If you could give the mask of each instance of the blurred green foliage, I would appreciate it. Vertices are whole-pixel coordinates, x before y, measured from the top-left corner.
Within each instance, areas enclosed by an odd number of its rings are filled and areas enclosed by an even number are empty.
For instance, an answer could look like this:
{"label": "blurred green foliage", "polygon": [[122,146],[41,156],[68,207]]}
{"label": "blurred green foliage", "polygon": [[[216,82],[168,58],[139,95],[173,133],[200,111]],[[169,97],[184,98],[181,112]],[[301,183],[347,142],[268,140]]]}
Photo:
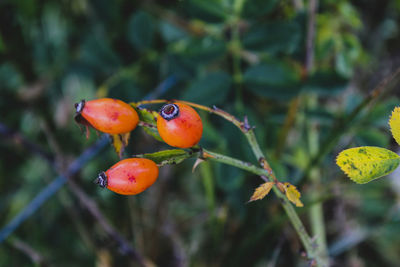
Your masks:
{"label": "blurred green foliage", "polygon": [[[257,137],[278,177],[284,181],[296,182],[337,121],[344,119],[379,81],[399,66],[400,20],[400,0],[338,0],[318,1],[314,46],[310,52],[306,48],[309,16],[308,9],[309,1],[218,0],[118,1],[92,0],[5,0],[0,2],[0,123],[20,133],[52,155],[57,169],[62,170],[98,137],[94,133],[87,141],[73,121],[73,104],[81,100],[107,96],[135,102],[147,97],[187,100],[210,106],[216,105],[241,119],[246,115],[255,127]],[[97,203],[107,219],[141,254],[159,266],[291,266],[305,266],[308,262],[300,256],[301,244],[274,196],[250,204],[246,203],[261,180],[233,167],[212,163],[202,163],[195,173],[190,172],[194,159],[175,166],[162,167],[158,182],[142,195],[127,197],[94,187],[92,181],[98,173],[115,163],[119,159],[110,146],[73,179]],[[387,119],[394,106],[399,105],[399,92],[394,90],[362,113],[315,168],[321,175],[318,183],[307,178],[301,182],[305,208],[298,210],[306,223],[308,209],[315,203],[323,203],[329,249],[334,247],[333,266],[354,266],[354,262],[367,266],[396,266],[400,260],[398,224],[399,179],[382,179],[362,187],[351,184],[334,164],[334,156],[346,146],[374,145],[387,147],[393,144],[388,133]],[[15,240],[21,240],[38,252],[50,266],[135,266],[128,257],[120,254],[114,243],[66,186],[31,217],[0,247],[0,266],[32,266],[28,255],[16,247]],[[15,140],[2,135],[0,143],[0,226],[4,226],[46,185],[58,174],[47,162]],[[245,139],[235,127],[217,117],[201,112],[204,125],[203,147],[257,164]],[[168,147],[140,130],[133,131],[126,155],[154,152]],[[360,229],[367,232],[356,244],[345,242]],[[305,62],[312,52],[314,56],[312,69],[306,69]],[[291,123],[289,112],[298,103]],[[163,82],[172,80],[171,86],[162,86]]]}

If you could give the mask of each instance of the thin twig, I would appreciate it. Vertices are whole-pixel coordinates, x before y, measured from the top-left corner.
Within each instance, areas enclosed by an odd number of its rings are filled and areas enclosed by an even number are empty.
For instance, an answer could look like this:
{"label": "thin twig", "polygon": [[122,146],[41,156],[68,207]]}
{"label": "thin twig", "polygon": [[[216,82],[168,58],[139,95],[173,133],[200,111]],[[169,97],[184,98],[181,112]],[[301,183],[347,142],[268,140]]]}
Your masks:
{"label": "thin twig", "polygon": [[12,130],[0,122],[0,133],[3,137],[4,138],[11,139],[12,142],[17,145],[20,145],[26,148],[34,153],[39,155],[43,158],[52,163],[54,163],[54,157],[48,152],[42,149],[41,147],[25,138],[20,134],[16,131]]}
{"label": "thin twig", "polygon": [[[0,231],[0,243],[4,241],[18,226],[33,214],[40,206],[63,186],[67,180],[72,192],[97,220],[106,233],[116,241],[120,250],[124,254],[129,255],[142,266],[145,266],[145,262],[142,256],[130,245],[128,241],[123,238],[106,220],[94,202],[74,183],[68,178],[74,175],[92,158],[97,154],[109,143],[108,139],[105,135],[93,145],[84,151],[76,160],[72,162],[64,173],[55,179],[47,186],[6,226]],[[56,168],[53,162],[49,161],[54,168]],[[38,155],[42,155],[42,153],[38,153]],[[28,149],[32,147],[29,145]]]}
{"label": "thin twig", "polygon": [[36,196],[29,204],[25,206],[23,210],[18,213],[7,225],[0,230],[0,244],[13,232],[27,219],[36,212],[37,209],[39,208],[54,194],[64,185],[67,180],[69,176],[73,176],[75,174],[89,161],[105,147],[108,143],[108,139],[103,137],[104,138],[99,139],[95,144],[88,148],[76,159],[70,164],[66,172],[60,175],[56,178],[36,195]]}
{"label": "thin twig", "polygon": [[307,74],[309,74],[313,68],[314,62],[314,53],[315,25],[315,20],[318,4],[318,0],[310,0],[309,2],[308,17],[307,36],[306,43],[306,51],[305,66],[305,70]]}
{"label": "thin twig", "polygon": [[242,98],[243,92],[243,77],[241,67],[241,56],[242,44],[240,38],[240,19],[245,0],[234,0],[233,3],[233,14],[231,18],[229,18],[232,22],[231,29],[231,33],[232,37],[229,43],[230,48],[232,56],[233,79],[236,89],[235,103],[237,111],[243,111],[244,107],[243,106]]}
{"label": "thin twig", "polygon": [[86,194],[83,190],[70,179],[68,182],[69,187],[72,193],[78,198],[80,202],[91,214],[97,221],[106,233],[116,241],[120,250],[123,255],[127,255],[131,256],[133,260],[137,261],[141,266],[146,266],[144,258],[132,247],[126,239],[109,224],[104,216],[99,209],[96,203],[89,197]]}
{"label": "thin twig", "polygon": [[10,240],[11,245],[15,248],[22,252],[30,258],[33,263],[37,266],[45,267],[49,266],[49,265],[42,255],[28,244],[18,239],[14,238]]}
{"label": "thin twig", "polygon": [[[328,266],[329,262],[326,239],[326,234],[322,202],[312,205],[309,212],[311,232],[314,237],[315,237],[316,249],[324,266]],[[316,23],[315,22],[318,5],[318,0],[310,0],[308,4],[308,18],[307,35],[306,46],[305,69],[304,79],[308,77],[312,71],[314,66],[314,51]],[[315,170],[313,179],[314,181],[312,186],[314,190],[309,194],[313,198],[318,198],[320,194],[320,190],[317,190],[320,185],[320,177],[318,174],[318,170]],[[310,138],[310,145],[318,146],[318,132],[315,126],[315,124],[311,123],[310,132],[315,138]],[[311,98],[312,99],[317,98],[314,94]],[[310,147],[310,151],[315,150]]]}

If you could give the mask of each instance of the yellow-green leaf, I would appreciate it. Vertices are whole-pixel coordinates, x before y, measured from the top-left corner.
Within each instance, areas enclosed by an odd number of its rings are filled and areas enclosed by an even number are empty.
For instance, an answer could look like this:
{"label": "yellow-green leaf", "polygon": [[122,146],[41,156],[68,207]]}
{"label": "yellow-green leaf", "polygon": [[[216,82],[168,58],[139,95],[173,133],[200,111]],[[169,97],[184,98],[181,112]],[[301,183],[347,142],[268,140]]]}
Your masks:
{"label": "yellow-green leaf", "polygon": [[290,201],[298,207],[302,207],[304,206],[302,202],[300,200],[301,195],[300,193],[295,186],[287,182],[285,182],[284,185],[286,197],[287,197],[289,201]]}
{"label": "yellow-green leaf", "polygon": [[139,108],[132,104],[130,106],[134,107],[138,114],[140,120],[139,125],[143,127],[144,131],[148,134],[152,136],[157,140],[159,141],[163,141],[159,134],[157,130],[156,124],[157,112],[153,111],[143,108]]}
{"label": "yellow-green leaf", "polygon": [[396,107],[393,111],[391,117],[389,121],[389,123],[393,137],[400,146],[400,107]]}
{"label": "yellow-green leaf", "polygon": [[367,183],[390,173],[396,169],[400,163],[400,157],[395,153],[389,150],[378,147],[364,146],[366,147],[358,147],[344,150],[337,156],[336,163],[349,177],[353,181],[360,184]]}
{"label": "yellow-green leaf", "polygon": [[125,148],[128,144],[130,135],[130,132],[123,134],[117,134],[111,135],[112,140],[112,144],[116,152],[120,158],[122,158],[122,154]]}
{"label": "yellow-green leaf", "polygon": [[267,182],[265,183],[264,183],[257,188],[251,197],[249,201],[250,202],[262,199],[269,193],[272,188],[274,184],[274,182]]}

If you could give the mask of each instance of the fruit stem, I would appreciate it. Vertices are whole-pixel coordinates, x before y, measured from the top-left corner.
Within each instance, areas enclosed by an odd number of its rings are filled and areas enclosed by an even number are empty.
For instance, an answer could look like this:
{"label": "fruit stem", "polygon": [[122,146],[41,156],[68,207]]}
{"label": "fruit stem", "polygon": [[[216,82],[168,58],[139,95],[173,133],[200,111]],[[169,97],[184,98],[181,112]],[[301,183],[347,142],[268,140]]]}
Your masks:
{"label": "fruit stem", "polygon": [[[253,152],[263,169],[263,174],[259,174],[262,179],[266,181],[270,181],[276,183],[278,180],[263,153],[254,134],[254,127],[251,127],[246,119],[242,122],[229,113],[214,106],[213,108],[190,102],[177,100],[171,101],[163,100],[157,99],[159,100],[149,100],[132,103],[130,104],[136,107],[145,104],[155,104],[172,102],[177,103],[183,103],[199,109],[204,110],[217,115],[229,121],[239,128],[241,132],[245,135]],[[325,262],[319,253],[314,243],[306,230],[295,209],[285,195],[281,192],[277,186],[273,186],[272,190],[282,201],[281,203],[288,217],[300,238],[301,241],[307,253],[309,259],[316,262],[317,266],[325,267],[326,266]],[[219,155],[203,149],[203,154],[208,153],[212,159],[244,169],[245,169],[251,172],[252,168],[243,167],[248,165],[238,160],[234,160],[225,156]]]}

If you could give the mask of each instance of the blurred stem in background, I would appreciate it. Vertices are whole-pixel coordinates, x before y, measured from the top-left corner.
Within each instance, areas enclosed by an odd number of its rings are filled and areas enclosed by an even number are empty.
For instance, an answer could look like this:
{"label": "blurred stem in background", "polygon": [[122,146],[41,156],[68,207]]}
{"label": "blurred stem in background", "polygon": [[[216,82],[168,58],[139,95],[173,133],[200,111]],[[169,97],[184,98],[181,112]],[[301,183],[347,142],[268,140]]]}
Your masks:
{"label": "blurred stem in background", "polygon": [[[104,230],[110,237],[114,238],[118,245],[121,253],[130,255],[134,261],[137,261],[140,266],[145,266],[145,262],[142,256],[133,248],[131,246],[128,241],[117,232],[107,221],[105,217],[100,211],[96,203],[79,188],[70,178],[74,175],[90,160],[96,155],[109,143],[108,138],[102,136],[95,144],[88,148],[74,161],[68,166],[64,172],[60,171],[60,175],[49,184],[41,191],[36,196],[33,200],[8,223],[5,227],[0,230],[0,243],[2,242],[11,234],[27,219],[32,215],[51,197],[67,182],[70,187],[72,193],[79,199],[81,204],[86,207],[89,212],[93,215]],[[12,133],[14,134],[8,137],[18,136],[18,140],[23,140],[22,144],[29,144],[29,141],[17,133],[10,130],[5,126],[0,123],[0,128],[4,130],[0,133]],[[42,150],[38,147],[32,148],[32,146],[24,146],[35,153]],[[50,162],[50,165],[58,171],[58,164]],[[43,153],[36,153],[42,157]]]}
{"label": "blurred stem in background", "polygon": [[[326,265],[329,265],[328,253],[327,250],[326,235],[322,201],[317,201],[312,204],[309,211],[309,215],[311,227],[312,234],[316,241],[317,246],[316,248],[319,252]],[[308,158],[318,151],[320,142],[319,141],[319,129],[318,124],[311,120],[305,115],[305,128],[307,136],[308,144],[308,149],[309,153]],[[322,190],[321,177],[321,173],[319,167],[315,167],[310,173],[310,179],[312,182],[311,187],[308,194],[311,199],[320,199]],[[306,110],[312,110],[316,105],[318,100],[315,95],[306,95]]]}
{"label": "blurred stem in background", "polygon": [[243,96],[243,77],[241,67],[241,54],[242,46],[240,38],[240,30],[241,14],[245,0],[235,0],[233,3],[233,15],[229,18],[231,21],[230,26],[231,24],[231,40],[229,44],[232,55],[233,71],[233,79],[236,90],[235,107],[238,113],[242,113],[244,111]]}
{"label": "blurred stem in background", "polygon": [[[318,201],[310,207],[309,215],[311,227],[311,232],[316,241],[316,249],[322,260],[322,265],[329,266],[329,258],[327,248],[326,234],[323,207],[323,201]],[[312,73],[314,65],[315,38],[316,24],[316,17],[318,6],[318,0],[309,0],[308,7],[308,14],[307,37],[306,42],[305,75],[308,76]],[[305,116],[307,125],[306,130],[308,134],[309,154],[309,158],[316,154],[319,148],[319,128],[317,123]],[[310,172],[310,178],[313,182],[311,187],[310,194],[310,199],[320,199],[322,190],[321,179],[321,173],[317,167]],[[306,94],[307,101],[306,105],[306,109],[317,109],[318,99],[317,95]]]}

